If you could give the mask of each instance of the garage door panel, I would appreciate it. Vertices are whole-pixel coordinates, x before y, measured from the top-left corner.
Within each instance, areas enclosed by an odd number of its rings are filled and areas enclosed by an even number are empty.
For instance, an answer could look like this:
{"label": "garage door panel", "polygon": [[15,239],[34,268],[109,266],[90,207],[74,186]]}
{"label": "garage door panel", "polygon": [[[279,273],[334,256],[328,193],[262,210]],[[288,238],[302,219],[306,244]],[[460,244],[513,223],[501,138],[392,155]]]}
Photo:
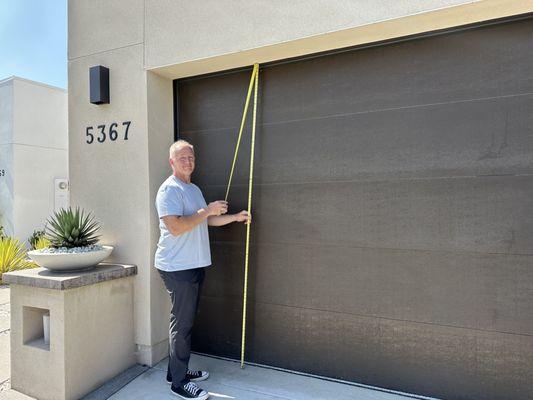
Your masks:
{"label": "garage door panel", "polygon": [[[212,185],[225,185],[228,181],[236,145],[238,135],[238,131],[231,129],[226,129],[216,132],[205,132],[181,133],[180,138],[187,140],[194,144],[197,165],[195,169],[193,177],[199,186]],[[238,156],[233,178],[233,184],[247,184],[249,176],[250,146],[251,138],[250,129],[247,129],[243,135]],[[261,174],[262,152],[264,137],[261,133],[258,133],[256,138],[255,151],[254,175],[258,184],[261,180]]]}
{"label": "garage door panel", "polygon": [[337,180],[373,180],[517,173],[528,173],[533,171],[533,114],[525,111],[533,109],[533,95],[500,100],[484,101],[361,114],[332,118],[263,126],[260,132],[262,136],[261,162],[258,174],[262,183],[305,182],[315,182]]}
{"label": "garage door panel", "polygon": [[[533,173],[533,112],[533,95],[494,100],[481,101],[354,115],[324,119],[265,125],[259,129],[256,145],[255,183],[315,182],[337,180],[375,180],[432,177],[515,174]],[[206,153],[204,157],[200,150],[195,178],[199,185],[225,184],[228,179],[238,133],[232,130],[215,132],[183,134],[184,138],[190,140]],[[247,131],[241,145],[233,183],[248,184],[250,131]]]}
{"label": "garage door panel", "polygon": [[[372,317],[380,317],[461,327],[533,335],[533,322],[520,318],[529,312],[529,302],[533,300],[529,282],[533,281],[533,258],[529,256],[487,255],[480,254],[352,248],[341,246],[324,246],[259,244],[252,246],[249,283],[249,301],[323,310]],[[209,297],[242,299],[244,258],[244,235],[241,243],[214,242],[212,246],[214,268],[209,270],[203,293]]]}
{"label": "garage door panel", "polygon": [[[250,79],[251,70],[235,72],[223,76],[209,79],[196,79],[179,81],[178,93],[179,99],[185,100],[179,102],[180,132],[211,130],[217,131],[222,128],[238,128],[241,121],[243,109]],[[228,83],[234,88],[230,93],[226,90]]]}
{"label": "garage door panel", "polygon": [[[533,215],[530,211],[533,194],[533,176],[431,179],[373,182],[338,182],[325,184],[261,185],[254,188],[254,215],[253,236],[257,241],[270,243],[327,244],[379,248],[531,254],[533,250]],[[244,185],[232,188],[231,208],[235,211],[246,207],[247,189]],[[219,241],[235,241],[238,235],[239,226],[224,230],[214,230],[212,238]],[[202,188],[208,201],[223,197],[224,187],[210,186]]]}
{"label": "garage door panel", "polygon": [[532,70],[526,66],[533,61],[533,44],[530,39],[533,34],[533,29],[529,21],[515,24],[468,31],[459,34],[428,38],[312,59],[286,65],[282,68],[266,68],[263,75],[264,87],[261,98],[264,108],[263,117],[265,122],[313,118],[322,116],[464,100],[533,92]]}
{"label": "garage door panel", "polygon": [[[437,393],[443,398],[451,398],[479,400],[499,398],[529,399],[530,383],[533,377],[529,356],[533,350],[533,339],[529,336],[502,334],[442,326],[364,317],[266,304],[249,305],[250,315],[247,339],[247,360],[310,373],[318,373],[343,379],[425,395]],[[235,314],[239,314],[240,302],[202,296],[201,307],[211,310],[209,318],[200,315],[193,338],[193,350],[235,358],[239,357],[240,334],[239,327]],[[320,360],[320,363],[310,363],[309,360]]]}
{"label": "garage door panel", "polygon": [[[261,98],[263,123],[289,121],[358,112],[363,112],[403,107],[494,97],[533,92],[533,72],[529,66],[533,63],[533,28],[528,20],[514,24],[468,31],[458,34],[422,39],[359,51],[347,52],[285,65],[281,68],[265,68],[261,76]],[[180,82],[179,95],[188,102],[180,102],[180,113],[184,122],[180,124],[181,131],[193,131],[234,127],[238,128],[250,73],[247,71],[213,77],[202,82],[185,80]],[[229,93],[224,89],[228,84],[234,89]]]}

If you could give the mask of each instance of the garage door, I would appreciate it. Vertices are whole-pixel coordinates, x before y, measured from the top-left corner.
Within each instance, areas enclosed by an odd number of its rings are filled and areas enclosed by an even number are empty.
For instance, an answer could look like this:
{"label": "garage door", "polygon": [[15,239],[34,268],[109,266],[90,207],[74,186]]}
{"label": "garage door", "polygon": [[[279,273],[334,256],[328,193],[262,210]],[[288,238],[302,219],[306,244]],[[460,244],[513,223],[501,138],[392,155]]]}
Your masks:
{"label": "garage door", "polygon": [[[533,390],[533,84],[533,20],[527,19],[263,66],[261,73],[249,295],[247,361],[420,394],[451,399],[527,399]],[[208,201],[223,198],[250,73],[249,69],[176,81],[178,134],[196,146],[198,166],[193,180],[201,187]],[[193,340],[194,351],[239,359],[245,227],[236,224],[210,230],[214,267],[208,272]],[[250,134],[243,143],[230,200],[232,213],[246,208]]]}

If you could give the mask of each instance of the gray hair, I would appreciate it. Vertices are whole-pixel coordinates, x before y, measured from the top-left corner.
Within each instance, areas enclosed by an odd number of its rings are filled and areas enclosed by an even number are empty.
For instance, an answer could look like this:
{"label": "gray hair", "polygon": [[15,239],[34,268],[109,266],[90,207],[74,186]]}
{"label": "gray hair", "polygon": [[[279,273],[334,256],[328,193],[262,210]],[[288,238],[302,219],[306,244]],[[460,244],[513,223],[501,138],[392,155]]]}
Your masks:
{"label": "gray hair", "polygon": [[194,154],[194,146],[188,142],[180,139],[171,145],[169,151],[170,158],[173,158],[176,152],[182,149],[182,148],[189,147],[193,152]]}

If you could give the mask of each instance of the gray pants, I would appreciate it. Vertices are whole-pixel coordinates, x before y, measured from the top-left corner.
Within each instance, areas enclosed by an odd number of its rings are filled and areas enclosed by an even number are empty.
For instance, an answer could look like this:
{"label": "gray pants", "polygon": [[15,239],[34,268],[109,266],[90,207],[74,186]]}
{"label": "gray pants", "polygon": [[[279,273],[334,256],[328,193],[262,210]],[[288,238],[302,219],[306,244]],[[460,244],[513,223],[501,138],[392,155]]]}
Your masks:
{"label": "gray pants", "polygon": [[169,272],[158,270],[170,296],[172,305],[170,317],[169,339],[170,343],[170,349],[168,370],[172,377],[172,384],[177,387],[186,382],[186,375],[190,358],[191,344],[191,334],[194,321],[196,315],[201,288],[205,274],[204,268],[200,268],[181,271]]}

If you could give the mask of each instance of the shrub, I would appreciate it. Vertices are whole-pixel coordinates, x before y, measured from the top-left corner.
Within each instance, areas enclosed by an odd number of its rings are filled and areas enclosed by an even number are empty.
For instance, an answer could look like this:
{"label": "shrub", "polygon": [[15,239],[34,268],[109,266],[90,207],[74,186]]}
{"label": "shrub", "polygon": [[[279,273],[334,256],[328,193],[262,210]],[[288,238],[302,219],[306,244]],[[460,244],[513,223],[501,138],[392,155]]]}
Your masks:
{"label": "shrub", "polygon": [[34,230],[33,234],[28,238],[28,241],[32,250],[37,249],[36,245],[40,238],[44,237],[45,233],[45,231],[43,230]]}
{"label": "shrub", "polygon": [[9,237],[4,237],[0,239],[0,285],[2,282],[2,274],[6,272],[37,267],[34,263],[26,259],[26,254],[24,245],[17,239]]}
{"label": "shrub", "polygon": [[64,247],[68,248],[89,246],[97,243],[99,237],[96,233],[100,227],[94,220],[90,213],[85,214],[83,210],[80,211],[78,206],[74,212],[70,206],[68,209],[61,209],[53,214],[55,215],[47,221],[46,232],[46,237],[54,248]]}
{"label": "shrub", "polygon": [[50,240],[43,236],[38,239],[34,247],[35,250],[38,250],[48,248],[51,246]]}

